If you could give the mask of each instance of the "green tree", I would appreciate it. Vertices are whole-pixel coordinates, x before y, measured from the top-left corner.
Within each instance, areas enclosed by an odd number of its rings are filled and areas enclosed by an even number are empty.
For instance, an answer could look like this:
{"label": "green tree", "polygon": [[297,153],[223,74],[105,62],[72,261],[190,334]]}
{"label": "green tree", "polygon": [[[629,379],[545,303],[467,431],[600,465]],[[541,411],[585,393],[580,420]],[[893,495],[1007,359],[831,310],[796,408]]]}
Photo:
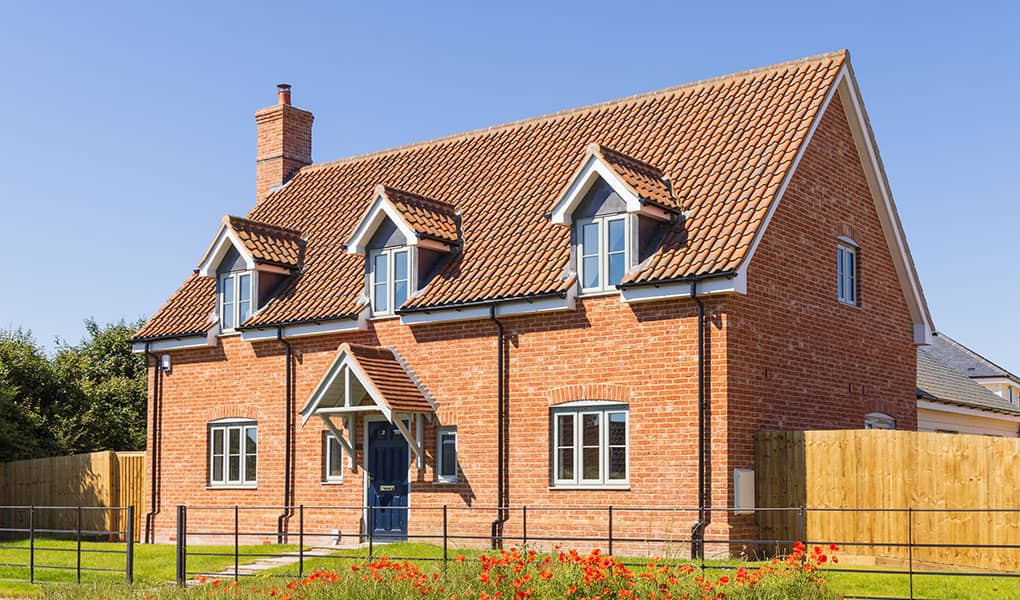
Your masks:
{"label": "green tree", "polygon": [[30,332],[18,329],[14,331],[0,331],[0,461],[12,460],[53,455],[61,452],[61,447],[52,432],[52,416],[60,411],[66,400],[66,391],[42,349],[35,341]]}
{"label": "green tree", "polygon": [[144,449],[146,436],[146,356],[132,353],[129,340],[143,322],[128,323],[122,321],[101,326],[91,319],[85,321],[87,335],[77,346],[59,342],[58,351],[52,362],[53,368],[66,390],[64,397],[66,404],[60,414],[52,419],[54,435],[66,453],[76,453],[103,450],[127,450]]}

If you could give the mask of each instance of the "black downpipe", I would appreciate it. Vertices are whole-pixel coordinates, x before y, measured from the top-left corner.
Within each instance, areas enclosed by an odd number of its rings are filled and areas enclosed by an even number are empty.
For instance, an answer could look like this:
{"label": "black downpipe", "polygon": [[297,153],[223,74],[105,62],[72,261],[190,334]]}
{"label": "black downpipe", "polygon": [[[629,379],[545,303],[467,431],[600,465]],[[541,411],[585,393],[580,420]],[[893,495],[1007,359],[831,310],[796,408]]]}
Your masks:
{"label": "black downpipe", "polygon": [[497,518],[492,522],[491,531],[491,542],[493,548],[502,548],[503,527],[508,518],[505,503],[504,469],[505,457],[504,419],[505,407],[504,370],[504,325],[495,317],[495,303],[490,308],[490,318],[496,326],[497,330],[497,468]]}
{"label": "black downpipe", "polygon": [[158,357],[150,352],[150,343],[146,341],[145,352],[148,361],[151,357],[153,368],[152,435],[152,442],[150,494],[150,509],[145,516],[145,543],[155,543],[154,524],[155,517],[160,513],[157,488],[158,482],[158,474],[160,465],[158,460],[161,444],[161,429],[162,373]]}
{"label": "black downpipe", "polygon": [[286,521],[293,516],[292,486],[293,418],[292,367],[292,344],[282,337],[282,328],[277,327],[277,339],[285,345],[285,404],[286,408],[285,429],[285,466],[283,511],[278,517],[278,544],[286,543]]}
{"label": "black downpipe", "polygon": [[704,368],[705,349],[704,340],[704,304],[697,294],[697,281],[691,281],[691,296],[697,305],[697,364],[698,398],[698,521],[692,526],[691,535],[691,558],[704,558],[704,531],[707,524],[706,503],[706,418]]}

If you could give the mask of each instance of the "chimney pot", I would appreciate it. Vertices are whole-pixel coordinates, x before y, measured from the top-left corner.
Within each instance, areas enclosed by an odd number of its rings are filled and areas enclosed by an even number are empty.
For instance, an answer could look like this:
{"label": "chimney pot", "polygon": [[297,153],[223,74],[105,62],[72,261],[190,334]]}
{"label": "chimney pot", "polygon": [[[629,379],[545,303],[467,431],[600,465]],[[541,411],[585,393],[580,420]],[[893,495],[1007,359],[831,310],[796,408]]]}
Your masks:
{"label": "chimney pot", "polygon": [[291,84],[282,83],[277,85],[278,91],[278,104],[283,105],[291,105]]}

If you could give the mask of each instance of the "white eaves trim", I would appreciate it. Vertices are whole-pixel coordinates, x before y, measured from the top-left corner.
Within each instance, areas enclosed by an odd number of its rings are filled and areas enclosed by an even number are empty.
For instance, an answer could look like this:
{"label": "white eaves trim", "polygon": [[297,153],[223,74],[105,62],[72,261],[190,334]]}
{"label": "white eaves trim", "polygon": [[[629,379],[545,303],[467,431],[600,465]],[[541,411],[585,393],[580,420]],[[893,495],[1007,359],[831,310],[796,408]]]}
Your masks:
{"label": "white eaves trim", "polygon": [[506,302],[493,301],[493,303],[457,308],[438,308],[433,310],[399,314],[401,324],[410,326],[428,324],[485,319],[490,318],[494,312],[497,317],[565,311],[574,310],[576,305],[574,286],[562,297],[549,297],[532,300],[518,300]]}
{"label": "white eaves trim", "polygon": [[198,266],[198,274],[205,277],[215,276],[220,263],[232,246],[244,260],[247,270],[253,270],[257,267],[254,258],[230,227],[224,222],[220,227],[213,241],[202,258]]}
{"label": "white eaves trim", "polygon": [[[629,304],[678,298],[690,298],[693,284],[690,280],[666,283],[653,283],[621,289],[621,299]],[[698,296],[729,293],[735,293],[746,294],[746,280],[739,275],[732,277],[724,277],[705,279],[696,282]]]}
{"label": "white eaves trim", "polygon": [[209,330],[206,334],[162,339],[147,342],[143,341],[137,341],[132,343],[132,353],[157,352],[215,347],[218,343],[219,329],[218,324]]}
{"label": "white eaves trim", "polygon": [[959,414],[984,418],[1001,420],[1016,423],[1020,423],[1020,415],[1013,415],[987,410],[978,409],[939,402],[934,402],[920,399],[916,402],[918,408],[949,413]]}
{"label": "white eaves trim", "polygon": [[249,342],[270,341],[280,339],[287,339],[316,336],[358,331],[363,331],[367,329],[367,311],[362,311],[358,318],[354,319],[335,320],[269,327],[256,329],[241,330],[241,340]]}
{"label": "white eaves trim", "polygon": [[664,211],[646,206],[638,196],[597,153],[597,148],[593,145],[588,148],[586,160],[556,204],[550,216],[552,223],[560,225],[571,225],[573,211],[600,177],[607,182],[614,191],[624,200],[628,214],[641,214],[659,220],[668,220],[671,216]]}
{"label": "white eaves trim", "polygon": [[847,62],[840,71],[826,96],[785,177],[769,210],[737,272],[738,279],[745,282],[748,268],[767,228],[814,135],[835,94],[840,96],[875,204],[876,209],[897,273],[914,326],[914,343],[919,344],[929,344],[935,331],[896,209],[885,173],[863,105],[852,69]]}

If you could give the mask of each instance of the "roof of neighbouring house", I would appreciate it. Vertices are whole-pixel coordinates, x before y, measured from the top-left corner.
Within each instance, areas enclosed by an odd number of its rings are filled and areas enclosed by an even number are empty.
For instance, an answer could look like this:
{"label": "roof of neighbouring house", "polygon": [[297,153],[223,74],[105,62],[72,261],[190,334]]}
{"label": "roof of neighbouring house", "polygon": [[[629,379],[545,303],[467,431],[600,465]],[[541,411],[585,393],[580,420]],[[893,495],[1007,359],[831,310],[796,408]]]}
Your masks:
{"label": "roof of neighbouring house", "polygon": [[[442,203],[408,200],[408,206],[422,208],[421,228],[442,239],[452,235],[451,209],[459,215],[459,250],[425,288],[404,307],[424,308],[566,292],[574,283],[566,268],[570,252],[570,231],[551,223],[547,214],[592,145],[597,143],[604,158],[646,200],[672,207],[678,198],[686,212],[683,231],[673,231],[630,281],[644,283],[734,272],[743,262],[818,114],[850,55],[840,51],[421,143],[304,167],[285,185],[269,194],[248,216],[252,221],[301,233],[305,241],[302,267],[286,287],[242,326],[268,326],[303,321],[351,318],[364,309],[364,260],[343,247],[374,198],[373,191],[379,184]],[[136,335],[136,340],[180,333],[206,323],[214,307],[214,285],[191,277]],[[669,177],[673,194],[665,185],[661,176]]]}
{"label": "roof of neighbouring house", "polygon": [[966,376],[974,378],[988,378],[1005,377],[1020,383],[1020,377],[1003,368],[943,333],[939,333],[933,340],[927,351],[942,362],[951,366]]}
{"label": "roof of neighbouring house", "polygon": [[918,398],[1006,414],[1020,415],[1020,408],[1008,402],[969,378],[954,367],[940,360],[938,353],[932,346],[922,346],[917,349],[917,378]]}

